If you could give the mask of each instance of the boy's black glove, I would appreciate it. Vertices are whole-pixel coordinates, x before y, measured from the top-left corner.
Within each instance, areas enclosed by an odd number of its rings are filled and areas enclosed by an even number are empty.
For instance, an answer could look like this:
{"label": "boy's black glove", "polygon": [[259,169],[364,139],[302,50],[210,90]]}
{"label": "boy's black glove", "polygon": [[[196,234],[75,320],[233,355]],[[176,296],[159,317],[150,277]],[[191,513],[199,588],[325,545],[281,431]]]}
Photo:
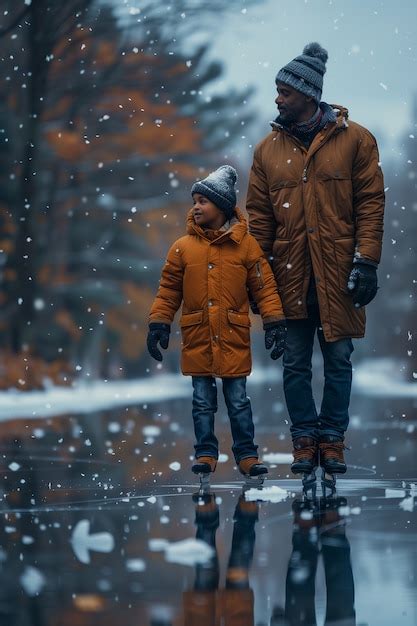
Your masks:
{"label": "boy's black glove", "polygon": [[158,347],[158,341],[163,349],[168,349],[170,330],[170,325],[165,323],[151,322],[149,325],[149,330],[147,338],[147,347],[149,352],[152,357],[158,361],[162,361],[163,359],[162,355]]}
{"label": "boy's black glove", "polygon": [[358,308],[362,307],[370,303],[375,298],[378,288],[377,273],[377,267],[370,263],[364,262],[355,262],[349,276],[347,288],[352,296],[355,307]]}
{"label": "boy's black glove", "polygon": [[268,351],[273,345],[274,347],[270,355],[273,360],[278,359],[284,353],[287,330],[286,320],[282,320],[278,322],[270,322],[264,324],[265,336],[265,347]]}

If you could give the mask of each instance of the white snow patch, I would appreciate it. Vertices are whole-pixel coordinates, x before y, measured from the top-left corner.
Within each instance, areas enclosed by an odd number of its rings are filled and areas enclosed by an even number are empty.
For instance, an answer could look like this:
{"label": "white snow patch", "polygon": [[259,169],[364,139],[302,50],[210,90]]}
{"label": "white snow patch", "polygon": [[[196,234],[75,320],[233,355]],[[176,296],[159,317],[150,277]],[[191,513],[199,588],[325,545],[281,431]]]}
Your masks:
{"label": "white snow patch", "polygon": [[90,521],[85,519],[78,522],[74,529],[70,540],[75,554],[80,561],[86,564],[90,563],[90,556],[89,552],[92,551],[107,553],[112,551],[114,547],[114,537],[108,532],[103,532],[90,534]]}
{"label": "white snow patch", "polygon": [[252,488],[245,492],[245,500],[250,501],[255,501],[259,500],[264,501],[268,501],[276,503],[281,502],[286,500],[289,494],[288,491],[277,486],[270,486],[272,487],[261,488],[263,489]]}
{"label": "white snow patch", "polygon": [[165,550],[165,558],[167,562],[191,566],[207,563],[213,556],[215,552],[214,548],[203,541],[192,538],[173,543],[168,545]]}
{"label": "white snow patch", "polygon": [[32,566],[26,566],[24,571],[20,578],[20,582],[27,595],[31,597],[38,595],[45,584],[45,579],[42,573],[36,568]]}
{"label": "white snow patch", "polygon": [[406,491],[403,489],[394,489],[386,488],[385,491],[385,497],[388,498],[404,498],[406,495]]}
{"label": "white snow patch", "polygon": [[225,463],[229,460],[229,456],[226,454],[224,453],[220,453],[218,459],[218,463]]}
{"label": "white snow patch", "polygon": [[156,552],[159,551],[164,551],[170,543],[165,539],[159,538],[149,539],[148,545],[149,549]]}
{"label": "white snow patch", "polygon": [[173,461],[168,467],[174,471],[179,471],[181,468],[181,463],[177,462],[179,461]]}
{"label": "white snow patch", "polygon": [[148,425],[143,427],[142,432],[144,436],[149,437],[154,437],[159,436],[161,432],[161,428],[159,426],[153,425]]}
{"label": "white snow patch", "polygon": [[170,543],[165,539],[155,538],[148,541],[149,550],[156,552],[164,552],[166,561],[179,564],[193,566],[197,564],[203,564],[211,559],[215,552],[213,548],[205,542],[194,538],[186,539],[176,542]]}
{"label": "white snow patch", "polygon": [[8,467],[9,467],[10,470],[14,472],[18,470],[21,466],[16,462],[11,462]]}
{"label": "white snow patch", "polygon": [[382,358],[380,359],[367,359],[355,367],[355,373],[353,379],[354,390],[358,393],[369,396],[380,397],[417,398],[417,384],[412,382],[405,381],[402,377],[402,370],[400,362],[390,358]]}
{"label": "white snow patch", "polygon": [[400,508],[406,511],[412,512],[414,509],[414,497],[412,496],[408,496],[410,497],[407,497],[399,503]]}
{"label": "white snow patch", "polygon": [[146,564],[144,560],[139,558],[131,558],[133,559],[128,559],[126,562],[126,568],[131,572],[140,572],[145,571],[146,567]]}
{"label": "white snow patch", "polygon": [[157,402],[164,400],[189,397],[192,392],[189,380],[185,377],[175,374],[162,374],[152,377],[126,381],[98,381],[89,383],[82,381],[77,382],[73,387],[52,387],[42,391],[21,392],[14,389],[0,392],[0,419],[5,421],[16,418],[37,417],[42,418],[70,413],[75,414],[86,414],[97,410],[121,406],[127,406],[147,402]]}
{"label": "white snow patch", "polygon": [[[38,418],[53,417],[69,413],[74,414],[86,414],[103,409],[146,403],[156,403],[161,401],[182,398],[189,398],[192,394],[192,388],[188,379],[180,374],[159,374],[153,377],[137,379],[126,381],[98,381],[92,382],[78,381],[71,387],[51,387],[46,390],[40,391],[21,392],[15,389],[0,392],[0,420],[5,421],[12,419]],[[264,367],[255,363],[253,372],[248,378],[248,385],[271,383],[277,384],[283,373],[272,366]],[[175,431],[179,429],[178,424],[170,424],[170,430]]]}

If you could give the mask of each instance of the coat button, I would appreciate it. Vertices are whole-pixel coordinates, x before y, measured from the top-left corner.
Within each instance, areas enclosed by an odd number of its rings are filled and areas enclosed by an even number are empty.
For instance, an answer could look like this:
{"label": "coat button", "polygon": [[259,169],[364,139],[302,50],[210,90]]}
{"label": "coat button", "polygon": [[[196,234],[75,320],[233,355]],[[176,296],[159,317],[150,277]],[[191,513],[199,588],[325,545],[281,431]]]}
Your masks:
{"label": "coat button", "polygon": [[208,305],[210,308],[213,304],[213,303],[210,299],[210,301],[208,301]]}
{"label": "coat button", "polygon": [[314,233],[314,228],[309,228],[308,231],[310,233]]}
{"label": "coat button", "polygon": [[209,262],[208,267],[209,269],[213,269],[214,265],[210,263]]}

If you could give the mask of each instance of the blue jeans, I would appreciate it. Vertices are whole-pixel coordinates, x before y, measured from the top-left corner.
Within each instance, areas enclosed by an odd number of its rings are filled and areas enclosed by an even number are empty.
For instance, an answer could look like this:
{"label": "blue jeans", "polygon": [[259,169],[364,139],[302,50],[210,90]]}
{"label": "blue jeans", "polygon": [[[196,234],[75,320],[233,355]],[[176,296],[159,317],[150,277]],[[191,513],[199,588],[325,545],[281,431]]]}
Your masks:
{"label": "blue jeans", "polygon": [[[309,436],[319,441],[320,435],[331,435],[343,438],[349,422],[349,407],[352,379],[352,367],[350,358],[354,348],[350,338],[327,343],[321,330],[318,305],[309,307],[309,319],[295,320],[287,320],[288,331],[283,359],[283,377],[285,398],[292,425],[290,429],[293,440],[301,436]],[[312,356],[314,339],[316,330],[324,361],[324,388],[320,414],[317,413],[312,391]]]}
{"label": "blue jeans", "polygon": [[[250,401],[246,394],[246,376],[236,378],[223,378],[222,383],[224,397],[230,421],[233,440],[232,450],[237,464],[246,457],[257,457],[257,447],[254,443],[254,428]],[[217,409],[217,388],[214,377],[199,376],[192,376],[193,391],[192,412],[196,442],[195,447],[195,457],[210,456],[218,458],[218,441],[214,433],[214,420]]]}

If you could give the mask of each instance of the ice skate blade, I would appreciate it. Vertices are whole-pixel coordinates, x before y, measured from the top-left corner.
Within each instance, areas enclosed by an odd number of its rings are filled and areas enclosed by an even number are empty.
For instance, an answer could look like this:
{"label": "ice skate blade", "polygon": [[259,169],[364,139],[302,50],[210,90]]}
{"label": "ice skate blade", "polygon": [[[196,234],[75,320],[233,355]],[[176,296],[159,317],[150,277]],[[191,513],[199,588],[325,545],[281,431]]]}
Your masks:
{"label": "ice skate blade", "polygon": [[199,473],[198,476],[200,481],[199,494],[204,494],[210,491],[210,474],[203,473]]}
{"label": "ice skate blade", "polygon": [[315,471],[308,473],[304,473],[302,479],[303,491],[306,496],[310,495],[314,500],[316,496],[317,484],[317,480]]}
{"label": "ice skate blade", "polygon": [[259,489],[263,487],[265,479],[265,474],[257,476],[244,475],[244,488],[248,489],[252,488],[256,488]]}
{"label": "ice skate blade", "polygon": [[323,496],[326,498],[335,495],[336,491],[336,474],[330,474],[323,470],[321,480]]}

